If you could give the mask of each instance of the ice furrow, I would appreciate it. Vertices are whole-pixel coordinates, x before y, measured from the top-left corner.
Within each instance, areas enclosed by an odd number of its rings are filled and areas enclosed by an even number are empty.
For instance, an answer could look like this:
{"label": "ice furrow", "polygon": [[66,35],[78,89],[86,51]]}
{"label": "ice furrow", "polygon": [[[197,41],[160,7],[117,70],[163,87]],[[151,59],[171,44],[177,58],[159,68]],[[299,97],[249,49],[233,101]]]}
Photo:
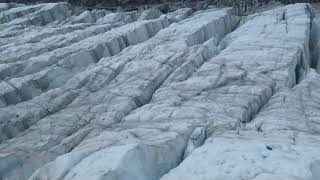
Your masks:
{"label": "ice furrow", "polygon": [[311,32],[310,41],[311,59],[311,67],[315,69],[318,73],[320,70],[320,62],[319,64],[320,56],[319,52],[320,42],[319,36],[320,28],[320,4],[313,4],[314,12],[314,17],[312,21],[312,25]]}
{"label": "ice furrow", "polygon": [[[247,126],[249,129],[258,130],[262,132],[267,133],[271,131],[291,131],[305,133],[320,133],[320,129],[318,117],[320,113],[316,110],[320,107],[320,100],[318,97],[318,89],[319,83],[317,83],[318,75],[312,70],[302,82],[292,89],[280,92],[273,96],[270,101],[263,109],[254,119],[253,122],[249,123]],[[278,116],[275,119],[275,114]]]}
{"label": "ice furrow", "polygon": [[[13,129],[16,127],[18,131],[30,126],[35,120],[43,118],[45,116],[60,110],[71,102],[77,95],[77,89],[81,88],[82,85],[78,83],[77,77],[64,88],[51,91],[36,99],[25,103],[19,104],[14,108],[10,107],[3,109],[1,115],[6,122],[4,126],[8,127],[14,124]],[[10,83],[2,82],[3,88],[8,90],[1,92],[3,93],[2,100],[3,103],[16,103],[28,100],[28,97],[36,96],[35,91],[30,89],[31,87],[36,88],[40,90],[44,90],[48,88],[48,83],[46,83],[46,79],[42,79],[40,75],[36,80],[29,81],[29,85],[24,85],[23,81],[21,82],[17,81]],[[161,28],[163,24],[157,24],[161,26],[157,26],[156,19],[155,23],[150,25],[154,25],[156,26],[145,33],[151,33],[155,34]],[[100,75],[106,75],[111,77],[109,78],[103,77],[107,80],[112,80],[114,72],[109,69],[105,72]],[[170,14],[168,18],[173,20],[175,16],[181,13],[183,14],[190,10],[179,10],[178,12]],[[24,112],[26,105],[33,110],[31,111]],[[10,133],[3,132],[7,135],[1,137],[11,137]],[[139,39],[133,39],[128,42],[135,43],[136,40],[139,41]],[[82,53],[78,57],[86,55]],[[47,111],[48,108],[53,109],[51,111]],[[131,35],[130,30],[127,36]],[[135,29],[133,29],[132,33],[135,33]],[[21,111],[18,114],[14,113],[15,112]],[[43,106],[36,105],[38,104],[43,104]],[[159,20],[165,20],[163,17]],[[56,101],[55,105],[51,104]],[[8,114],[8,110],[12,113]],[[41,94],[41,91],[36,91]],[[182,17],[177,16],[178,19]],[[47,108],[42,108],[47,106],[49,107]],[[120,38],[124,38],[121,35]],[[74,74],[76,72],[70,72]],[[22,122],[24,125],[20,125]],[[143,32],[144,28],[141,29]],[[68,97],[72,99],[66,98]],[[19,109],[23,111],[17,110]],[[17,115],[11,114],[13,113]],[[25,121],[29,123],[23,122]],[[90,71],[87,72],[91,73]],[[13,122],[18,121],[15,123]]]}
{"label": "ice furrow", "polygon": [[[13,20],[24,16],[28,14],[33,13],[40,10],[45,5],[41,4],[39,5],[27,6],[17,7],[9,9],[4,8],[1,13],[0,16],[0,23],[3,24],[9,22]],[[3,5],[6,6],[6,4]],[[7,5],[8,7],[8,4]]]}
{"label": "ice furrow", "polygon": [[165,14],[156,9],[140,10],[129,12],[114,13],[103,10],[87,10],[64,3],[40,4],[39,9],[29,11],[33,6],[0,3],[0,16],[13,14],[0,25],[0,81],[0,180],[69,180],[104,179],[123,180],[224,179],[260,180],[265,179],[318,180],[320,167],[319,151],[320,141],[318,135],[320,131],[319,111],[320,105],[318,75],[311,67],[317,68],[317,46],[318,41],[317,10],[313,10],[309,4],[296,4],[273,7],[241,19],[236,14],[236,9],[210,7],[205,10],[182,9]]}
{"label": "ice furrow", "polygon": [[[85,78],[87,83],[83,88],[76,90],[78,94],[77,98],[65,108],[38,121],[34,115],[35,119],[24,120],[25,124],[32,121],[34,124],[18,136],[11,140],[5,141],[1,146],[6,147],[5,152],[14,150],[18,146],[25,146],[20,143],[16,144],[15,142],[25,139],[37,133],[41,133],[43,138],[42,140],[33,143],[39,144],[32,147],[24,147],[24,153],[17,151],[13,153],[25,162],[35,161],[34,156],[31,152],[40,151],[33,149],[56,149],[61,141],[69,135],[75,133],[80,127],[87,126],[91,126],[105,128],[120,122],[123,117],[138,107],[147,103],[151,97],[153,93],[170,74],[184,61],[183,57],[191,47],[203,43],[212,37],[216,33],[207,32],[204,37],[200,32],[207,28],[215,30],[215,21],[226,21],[226,24],[232,23],[234,27],[237,23],[237,17],[230,18],[231,14],[231,9],[211,11],[210,10],[202,12],[191,17],[184,21],[179,22],[161,31],[148,41],[126,49],[118,55],[102,59],[96,65],[86,69],[86,71],[78,74],[65,85],[73,88],[77,79],[81,78]],[[128,179],[132,174],[142,179],[157,179],[163,174],[176,165],[181,160],[175,156],[170,163],[160,157],[161,153],[171,152],[173,144],[188,135],[184,132],[183,136],[173,132],[172,136],[178,139],[164,139],[164,144],[168,144],[166,149],[156,145],[147,145],[139,144],[128,149],[125,147],[123,152],[127,157],[132,157],[132,152],[142,153],[138,160],[143,157],[142,149],[155,155],[154,159],[147,160],[150,165],[150,172],[144,176],[139,175],[140,167],[123,177]],[[26,167],[12,167],[5,176],[14,178],[16,174],[27,171]],[[184,143],[180,143],[181,145],[177,147],[176,154],[183,156]],[[83,175],[78,176],[74,176],[70,170],[70,175],[63,173],[58,176],[67,178],[79,178]],[[47,124],[48,122],[56,124],[54,127],[48,127],[48,133],[44,132],[43,124]],[[158,161],[163,161],[163,168],[157,168],[151,171]],[[57,139],[53,141],[46,138],[51,136],[56,133]],[[33,171],[40,166],[36,163],[32,163]],[[196,39],[195,36],[200,38],[194,42],[188,39]],[[57,155],[61,155],[68,152],[61,151]],[[196,24],[196,26],[188,29],[191,24]],[[62,114],[71,114],[68,118]],[[17,117],[16,120],[12,119],[12,122],[20,120]],[[33,109],[30,113],[36,113]],[[66,119],[70,125],[66,125]],[[26,154],[30,155],[26,160]],[[178,43],[180,48],[176,49]],[[83,85],[78,82],[79,86]],[[64,122],[63,126],[59,125]],[[163,54],[164,51],[168,53]],[[134,158],[132,162],[136,161]]]}
{"label": "ice furrow", "polygon": [[[26,43],[38,43],[42,40],[46,38],[58,35],[70,33],[70,32],[87,28],[88,27],[92,25],[90,24],[76,24],[74,25],[68,25],[60,27],[40,27],[26,28],[28,31],[20,35],[13,37],[7,38],[6,41],[1,41],[1,48],[2,50],[6,50],[15,46],[20,46]],[[5,38],[6,34],[2,32],[1,33],[0,37]]]}
{"label": "ice furrow", "polygon": [[[15,87],[14,92],[9,92],[5,91],[2,95],[3,99],[7,99],[8,94],[16,93],[16,97],[20,99],[20,101],[6,101],[2,103],[9,105],[28,100],[45,92],[63,85],[78,72],[80,72],[88,66],[97,62],[104,56],[112,56],[119,53],[126,47],[140,43],[154,36],[157,32],[170,25],[169,21],[174,22],[181,17],[175,17],[174,13],[153,20],[145,21],[140,21],[119,27],[101,35],[91,37],[62,49],[58,49],[52,52],[48,55],[40,56],[35,57],[35,61],[27,61],[31,63],[30,68],[24,69],[24,71],[20,69],[20,74],[25,75],[31,72],[37,71],[41,70],[39,72],[18,78],[14,78],[7,81],[3,81],[2,84],[5,88],[9,84]],[[190,10],[180,10],[181,13],[187,15]],[[8,69],[12,71],[12,67],[8,66],[4,71]],[[47,58],[46,62],[43,58]],[[78,47],[80,43],[82,46]],[[61,61],[60,58],[64,58]],[[45,69],[42,72],[41,69]]]}
{"label": "ice furrow", "polygon": [[[281,126],[281,122],[292,121],[294,116],[283,116],[283,121],[280,115],[286,111],[284,105],[276,102],[285,102],[294,110],[298,103],[288,102],[287,98],[278,98],[282,94],[297,89],[306,82],[301,77],[308,79],[309,65],[308,51],[311,19],[310,6],[303,4],[295,4],[264,12],[249,20],[226,39],[226,48],[216,57],[207,62],[222,63],[226,66],[231,65],[242,71],[246,72],[245,78],[235,84],[227,83],[220,88],[228,88],[229,92],[221,90],[225,94],[239,94],[229,100],[216,101],[224,96],[216,95],[214,101],[226,110],[230,110],[240,102],[247,104],[242,111],[221,113],[227,115],[233,114],[238,118],[242,116],[240,120],[250,127],[254,127],[258,129],[251,130],[246,127],[237,128],[227,127],[224,119],[219,119],[217,123],[224,123],[223,129],[216,127],[214,122],[209,127],[208,138],[204,145],[194,151],[176,168],[162,178],[163,180],[184,179],[222,179],[229,180],[238,178],[247,180],[274,179],[316,179],[317,160],[313,158],[318,156],[317,150],[319,145],[317,138],[307,133],[296,133],[292,131],[282,131],[286,128]],[[268,127],[279,128],[278,131],[266,132]],[[269,118],[263,119],[269,108]],[[263,22],[261,27],[257,26],[257,22]],[[250,38],[243,34],[251,33]],[[231,71],[236,68],[224,68]],[[301,109],[305,109],[305,105],[300,105]],[[218,111],[215,106],[211,111]],[[243,60],[241,54],[247,55]],[[284,18],[280,18],[280,14],[284,14]],[[309,153],[303,153],[305,148]],[[201,66],[208,68],[208,64]],[[240,96],[244,100],[238,101]],[[198,167],[193,166],[196,161]],[[309,169],[313,165],[316,169]],[[202,68],[195,73],[200,73]],[[247,119],[252,122],[242,121]],[[230,91],[232,86],[234,92]],[[292,95],[297,99],[297,95]],[[243,91],[239,92],[243,87]],[[301,113],[304,115],[309,113]],[[302,81],[297,85],[296,83]]]}
{"label": "ice furrow", "polygon": [[22,4],[8,3],[0,3],[0,13],[6,11],[7,11],[13,8],[25,6]]}
{"label": "ice furrow", "polygon": [[52,3],[40,4],[37,6],[42,7],[36,11],[32,12],[21,17],[19,16],[14,16],[14,14],[10,12],[9,11],[9,16],[13,14],[14,19],[11,20],[4,23],[0,25],[0,29],[4,29],[9,28],[12,26],[44,26],[54,22],[60,22],[64,20],[70,16],[74,14],[76,15],[77,14],[81,11],[75,7],[71,6],[71,4],[64,2],[60,2],[62,3]]}
{"label": "ice furrow", "polygon": [[[18,40],[22,41],[20,47],[16,42],[11,45],[6,45],[6,50],[1,53],[2,56],[0,58],[2,59],[0,63],[12,63],[23,60],[27,60],[31,57],[40,55],[44,53],[52,51],[56,49],[65,47],[80,41],[89,37],[104,33],[114,28],[136,21],[142,17],[146,20],[149,20],[147,16],[142,13],[141,15],[137,12],[133,12],[129,13],[110,13],[100,18],[101,22],[93,25],[87,23],[83,24],[77,24],[73,32],[73,26],[67,26],[65,30],[63,28],[54,28],[52,33],[46,27],[41,35],[37,32],[31,34],[31,38],[27,34],[28,39],[24,42],[21,38]],[[154,19],[158,18],[162,14],[158,13],[159,16],[154,16],[149,19]],[[78,31],[77,27],[81,28]]]}

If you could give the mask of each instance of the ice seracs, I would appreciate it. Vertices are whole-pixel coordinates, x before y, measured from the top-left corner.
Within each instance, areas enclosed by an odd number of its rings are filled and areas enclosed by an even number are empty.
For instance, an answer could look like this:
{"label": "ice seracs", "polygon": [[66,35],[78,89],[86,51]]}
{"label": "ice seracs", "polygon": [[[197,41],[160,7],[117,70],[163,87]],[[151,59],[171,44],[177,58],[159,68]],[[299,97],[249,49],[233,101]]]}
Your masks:
{"label": "ice seracs", "polygon": [[264,180],[275,179],[302,180],[318,180],[320,171],[318,104],[319,75],[312,69],[315,43],[309,39],[317,33],[313,25],[315,13],[309,4],[297,4],[277,7],[270,10],[254,14],[244,20],[238,17],[234,8],[211,8],[194,12],[186,7],[166,14],[157,9],[139,10],[131,12],[111,12],[104,10],[88,10],[74,7],[67,3],[52,3],[35,5],[0,4],[0,79],[0,180],[78,180],[84,179],[137,180],[224,179]]}
{"label": "ice seracs", "polygon": [[[317,105],[317,86],[315,80],[318,75],[309,69],[308,46],[308,40],[310,33],[311,13],[309,12],[310,6],[303,4],[298,5],[291,5],[262,13],[249,20],[226,38],[226,48],[215,58],[209,60],[218,64],[220,55],[225,65],[232,64],[236,65],[237,69],[243,70],[247,69],[245,76],[239,82],[231,79],[215,90],[228,88],[234,91],[217,91],[224,94],[216,97],[215,101],[224,105],[226,115],[233,114],[227,111],[237,106],[238,102],[241,102],[242,110],[235,113],[235,117],[242,117],[243,127],[225,129],[222,131],[217,128],[212,129],[210,136],[203,145],[186,158],[179,166],[160,179],[166,180],[181,179],[237,179],[256,180],[269,179],[316,180],[319,176],[316,169],[318,168],[319,144],[318,128],[316,118],[318,113],[315,109]],[[238,95],[228,99],[222,99],[226,94],[232,96],[236,91]],[[242,53],[247,55],[247,60],[239,58]],[[260,30],[259,23],[265,23]],[[249,37],[244,34],[253,31]],[[233,58],[235,54],[239,54],[237,58]],[[233,69],[225,67],[226,71]],[[246,89],[242,93],[239,89]],[[258,89],[265,90],[261,91],[255,91]],[[314,99],[307,99],[313,97]]]}

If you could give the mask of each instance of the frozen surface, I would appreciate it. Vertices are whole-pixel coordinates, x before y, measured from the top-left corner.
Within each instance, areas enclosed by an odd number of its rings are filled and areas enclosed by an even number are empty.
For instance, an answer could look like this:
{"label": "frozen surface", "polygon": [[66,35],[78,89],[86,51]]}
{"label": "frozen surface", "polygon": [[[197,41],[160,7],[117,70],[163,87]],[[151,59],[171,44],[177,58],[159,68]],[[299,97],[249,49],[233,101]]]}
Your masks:
{"label": "frozen surface", "polygon": [[281,131],[266,134],[250,131],[243,131],[239,133],[230,131],[228,133],[216,134],[211,138],[207,139],[206,144],[199,148],[177,168],[173,170],[162,178],[162,180],[182,179],[189,180],[197,179],[202,180],[212,179],[217,180],[231,180],[235,179],[254,180],[280,179],[283,180],[317,180],[319,177],[319,140],[319,136],[314,136],[309,134],[301,133],[294,138],[291,132]]}
{"label": "frozen surface", "polygon": [[241,21],[232,8],[210,9],[194,12],[186,7],[164,15],[158,8],[128,12],[111,12],[104,10],[85,10],[66,3],[55,3],[30,5],[0,3],[0,179],[7,180],[134,180],[157,180],[161,179],[212,180],[268,180],[272,179],[295,180],[319,180],[320,112],[320,92],[319,75],[309,67],[317,66],[317,37],[318,28],[315,23],[316,12],[307,4],[297,4],[277,7],[251,15]]}
{"label": "frozen surface", "polygon": [[[210,136],[206,141],[203,146],[197,149],[178,166],[162,178],[163,180],[194,179],[213,179],[222,180],[242,179],[247,180],[274,179],[315,180],[319,178],[319,144],[317,110],[318,75],[308,69],[308,46],[310,20],[309,7],[301,4],[283,7],[262,13],[249,20],[226,38],[226,49],[214,58],[208,61],[216,64],[220,61],[224,62],[225,72],[232,72],[228,66],[235,66],[238,71],[238,76],[232,76],[219,87],[213,89],[216,95],[213,103],[219,102],[216,107],[221,107],[221,111],[217,113],[227,116],[232,116],[243,123],[238,127],[222,129],[216,126],[209,132]],[[220,118],[217,123],[224,122],[227,118]],[[208,111],[217,112],[217,108],[212,108]],[[238,110],[233,112],[227,112],[232,109]],[[201,72],[201,68],[207,66],[202,66],[197,72]]]}

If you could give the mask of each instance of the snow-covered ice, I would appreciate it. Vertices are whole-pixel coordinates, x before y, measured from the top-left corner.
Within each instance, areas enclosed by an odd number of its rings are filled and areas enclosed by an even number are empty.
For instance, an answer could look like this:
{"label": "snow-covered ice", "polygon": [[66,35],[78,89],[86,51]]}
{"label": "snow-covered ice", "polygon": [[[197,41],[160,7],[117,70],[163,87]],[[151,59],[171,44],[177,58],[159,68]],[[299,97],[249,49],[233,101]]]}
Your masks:
{"label": "snow-covered ice", "polygon": [[297,4],[277,7],[242,18],[236,15],[236,10],[232,8],[211,8],[194,12],[187,7],[166,14],[155,8],[127,12],[113,12],[105,10],[88,10],[65,3],[52,3],[31,5],[0,3],[0,179],[7,180],[99,180],[182,180],[232,180],[236,179],[253,180],[285,179],[290,180],[320,180],[320,160],[320,126],[319,75],[311,67],[316,67],[318,40],[317,12],[308,4]]}

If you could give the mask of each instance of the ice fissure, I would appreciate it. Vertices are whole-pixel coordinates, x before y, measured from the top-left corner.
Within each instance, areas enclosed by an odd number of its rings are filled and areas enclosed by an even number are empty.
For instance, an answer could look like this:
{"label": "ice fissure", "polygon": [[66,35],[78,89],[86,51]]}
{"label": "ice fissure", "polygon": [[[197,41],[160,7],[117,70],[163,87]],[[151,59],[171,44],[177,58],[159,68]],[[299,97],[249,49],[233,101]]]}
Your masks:
{"label": "ice fissure", "polygon": [[194,11],[186,7],[165,14],[156,8],[126,12],[112,12],[105,10],[87,10],[64,3],[48,3],[31,5],[0,3],[0,180],[85,180],[89,179],[122,180],[175,180],[228,179],[261,180],[268,179],[315,180],[319,178],[320,107],[318,75],[318,5],[306,4],[279,5],[241,19],[233,8],[218,8],[209,6],[206,10]]}

